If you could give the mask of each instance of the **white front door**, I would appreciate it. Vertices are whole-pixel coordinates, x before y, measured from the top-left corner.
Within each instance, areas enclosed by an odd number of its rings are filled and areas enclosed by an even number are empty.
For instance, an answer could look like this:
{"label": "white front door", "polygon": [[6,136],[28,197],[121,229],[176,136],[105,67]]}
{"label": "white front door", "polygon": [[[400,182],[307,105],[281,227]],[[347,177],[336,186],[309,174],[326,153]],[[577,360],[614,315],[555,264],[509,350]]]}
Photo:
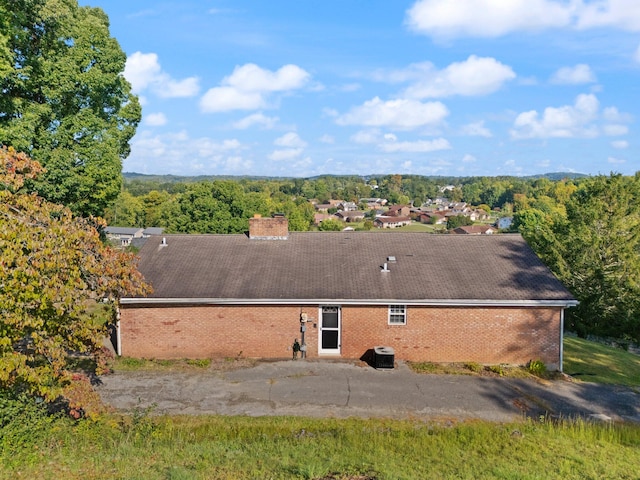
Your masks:
{"label": "white front door", "polygon": [[340,353],[341,341],[341,333],[340,329],[341,319],[341,310],[339,306],[321,306],[319,315],[320,319],[319,354],[328,354],[339,355]]}

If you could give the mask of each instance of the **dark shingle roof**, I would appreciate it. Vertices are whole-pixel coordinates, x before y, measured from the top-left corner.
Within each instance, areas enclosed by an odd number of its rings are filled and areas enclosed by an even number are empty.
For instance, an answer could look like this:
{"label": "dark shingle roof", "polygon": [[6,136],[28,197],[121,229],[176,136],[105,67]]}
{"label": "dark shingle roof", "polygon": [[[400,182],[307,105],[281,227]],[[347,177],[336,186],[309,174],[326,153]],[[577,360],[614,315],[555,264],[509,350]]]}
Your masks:
{"label": "dark shingle roof", "polygon": [[[162,237],[150,237],[140,252],[139,269],[155,290],[149,297],[170,299],[281,300],[334,300],[376,302],[391,300],[406,302],[518,302],[573,302],[573,297],[539,259],[520,235],[459,236],[401,232],[383,234],[372,232],[292,232],[287,240],[251,240],[245,235],[166,235],[167,246],[161,246]],[[381,268],[390,256],[396,260],[388,263],[389,273],[381,273]]]}

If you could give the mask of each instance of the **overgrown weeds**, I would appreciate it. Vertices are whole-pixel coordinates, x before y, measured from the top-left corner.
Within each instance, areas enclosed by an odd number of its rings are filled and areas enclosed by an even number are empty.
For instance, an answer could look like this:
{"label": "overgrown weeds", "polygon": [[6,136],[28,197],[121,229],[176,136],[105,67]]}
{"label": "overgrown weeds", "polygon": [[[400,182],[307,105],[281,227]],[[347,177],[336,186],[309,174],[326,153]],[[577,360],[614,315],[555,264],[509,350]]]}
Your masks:
{"label": "overgrown weeds", "polygon": [[482,422],[458,423],[446,419],[431,421],[400,421],[385,419],[320,419],[284,417],[159,416],[150,409],[136,409],[128,416],[103,415],[97,422],[72,422],[62,419],[38,416],[29,433],[10,428],[11,444],[0,453],[0,478],[146,478],[234,479],[257,478],[293,479],[536,478],[635,478],[637,474],[637,450],[640,446],[640,427],[631,425],[595,424],[583,421],[553,420],[546,417],[510,424],[494,424]]}

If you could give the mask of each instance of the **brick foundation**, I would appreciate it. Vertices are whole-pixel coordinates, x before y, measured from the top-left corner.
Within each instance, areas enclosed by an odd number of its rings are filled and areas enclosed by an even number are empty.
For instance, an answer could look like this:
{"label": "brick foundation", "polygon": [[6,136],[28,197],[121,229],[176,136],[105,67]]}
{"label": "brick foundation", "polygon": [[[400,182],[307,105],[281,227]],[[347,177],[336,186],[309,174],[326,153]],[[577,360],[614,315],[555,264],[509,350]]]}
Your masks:
{"label": "brick foundation", "polygon": [[[415,361],[525,364],[531,359],[540,359],[554,369],[559,364],[560,308],[407,307],[407,325],[388,325],[388,306],[343,306],[341,310],[341,358],[359,359],[375,346],[382,345],[394,347],[396,359]],[[120,334],[122,356],[165,359],[180,358],[246,357],[261,358],[291,358],[294,339],[301,339],[300,320],[301,312],[307,315],[305,338],[308,358],[318,357],[318,306],[141,306],[123,305],[121,309]]]}

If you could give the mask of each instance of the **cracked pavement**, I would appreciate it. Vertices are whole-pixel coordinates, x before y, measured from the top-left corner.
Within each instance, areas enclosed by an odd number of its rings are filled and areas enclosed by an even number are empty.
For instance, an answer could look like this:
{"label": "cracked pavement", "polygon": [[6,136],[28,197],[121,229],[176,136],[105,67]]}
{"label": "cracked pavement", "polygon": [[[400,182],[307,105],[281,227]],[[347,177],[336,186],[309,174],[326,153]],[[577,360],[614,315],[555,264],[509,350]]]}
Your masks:
{"label": "cracked pavement", "polygon": [[474,419],[505,422],[548,415],[560,417],[584,417],[598,420],[640,422],[640,393],[631,388],[565,381],[541,381],[507,378],[494,378],[458,375],[434,375],[414,373],[400,361],[395,369],[377,369],[361,364],[320,360],[260,362],[254,366],[228,371],[207,370],[180,372],[121,372],[101,377],[96,389],[104,402],[121,411],[152,407],[155,414],[205,414],[258,416],[273,415],[288,415],[318,417],[377,417],[469,420]]}

